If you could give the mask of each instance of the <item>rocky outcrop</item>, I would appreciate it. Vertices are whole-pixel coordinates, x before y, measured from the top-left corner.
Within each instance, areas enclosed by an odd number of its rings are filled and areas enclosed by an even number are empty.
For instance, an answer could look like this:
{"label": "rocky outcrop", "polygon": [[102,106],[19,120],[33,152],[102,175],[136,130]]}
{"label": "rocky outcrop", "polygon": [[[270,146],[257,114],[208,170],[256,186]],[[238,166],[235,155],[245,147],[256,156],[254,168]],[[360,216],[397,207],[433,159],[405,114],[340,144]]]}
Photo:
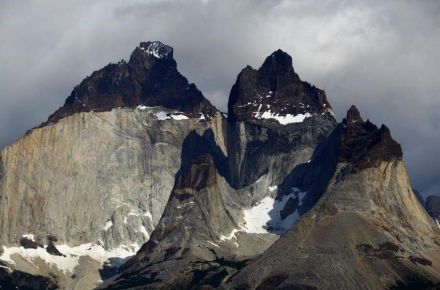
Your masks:
{"label": "rocky outcrop", "polygon": [[228,105],[228,148],[231,173],[230,183],[235,188],[241,188],[251,184],[264,174],[268,173],[272,174],[272,184],[279,184],[285,176],[285,172],[290,172],[297,164],[308,160],[317,143],[329,134],[336,124],[331,107],[326,98],[325,92],[301,80],[294,70],[291,57],[281,50],[277,50],[266,58],[262,66],[257,71],[248,66],[241,71],[230,93]]}
{"label": "rocky outcrop", "polygon": [[28,273],[19,271],[12,271],[0,264],[0,289],[26,289],[51,290],[58,289],[56,282],[52,278],[41,276],[32,275]]}
{"label": "rocky outcrop", "polygon": [[325,92],[308,83],[301,80],[294,70],[291,56],[281,50],[277,50],[266,58],[262,66],[257,71],[249,66],[243,69],[238,76],[236,82],[232,88],[228,104],[228,119],[235,121],[248,121],[260,123],[287,124],[299,122],[315,114],[320,114],[326,111],[330,111],[331,107],[326,98]]}
{"label": "rocky outcrop", "polygon": [[391,138],[390,130],[384,124],[378,129],[375,125],[368,121],[364,122],[360,116],[359,112],[356,107],[352,106],[348,112],[347,117],[343,122],[344,131],[341,137],[341,142],[338,154],[338,163],[348,163],[352,164],[351,170],[355,171],[377,166],[382,162],[398,160],[402,160],[402,150],[399,144]]}
{"label": "rocky outcrop", "polygon": [[132,53],[128,62],[123,60],[117,63],[110,64],[99,70],[94,72],[77,86],[66,100],[65,104],[49,117],[48,121],[40,125],[43,126],[54,123],[63,118],[76,113],[93,111],[97,112],[110,111],[114,108],[135,108],[140,105],[149,107],[162,106],[166,108],[183,112],[192,117],[200,117],[202,113],[207,117],[212,117],[217,110],[204,97],[194,84],[188,83],[187,79],[178,72],[176,62],[173,58],[173,48],[163,44],[157,40],[153,42],[142,42]]}
{"label": "rocky outcrop", "polygon": [[[387,289],[392,288],[423,289],[436,286],[440,279],[439,244],[440,240],[439,231],[418,201],[411,188],[402,160],[400,146],[391,137],[385,126],[378,128],[369,122],[363,122],[356,109],[352,107],[343,123],[338,126],[324,145],[316,150],[314,158],[324,157],[318,151],[325,150],[334,165],[327,168],[310,168],[302,176],[319,172],[332,172],[326,175],[326,185],[321,187],[322,191],[317,202],[288,233],[275,242],[264,254],[245,267],[228,283],[228,287],[243,289],[288,289],[292,288],[311,289]],[[304,177],[303,182],[309,179]]]}

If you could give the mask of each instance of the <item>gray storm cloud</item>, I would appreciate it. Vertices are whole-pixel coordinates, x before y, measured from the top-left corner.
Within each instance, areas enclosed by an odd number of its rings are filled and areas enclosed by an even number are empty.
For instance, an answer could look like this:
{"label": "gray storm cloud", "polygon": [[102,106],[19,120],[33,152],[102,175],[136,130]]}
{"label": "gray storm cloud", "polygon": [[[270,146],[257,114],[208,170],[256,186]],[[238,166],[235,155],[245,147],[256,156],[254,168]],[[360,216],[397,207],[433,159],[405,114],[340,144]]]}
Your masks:
{"label": "gray storm cloud", "polygon": [[292,55],[295,69],[302,78],[325,90],[340,119],[349,105],[356,104],[365,117],[378,124],[385,123],[390,127],[395,138],[403,145],[406,162],[413,185],[425,195],[440,194],[440,116],[438,112],[440,105],[440,1],[343,1],[335,0],[313,1],[250,1],[198,1],[194,0],[178,1],[15,1],[5,0],[0,3],[0,148],[12,142],[29,129],[47,119],[48,115],[62,104],[75,85],[92,72],[108,63],[128,58],[134,47],[142,40],[160,40],[174,47],[179,70],[200,88],[208,99],[220,109],[225,110],[229,91],[239,71],[247,64],[258,67],[267,55],[279,47]]}

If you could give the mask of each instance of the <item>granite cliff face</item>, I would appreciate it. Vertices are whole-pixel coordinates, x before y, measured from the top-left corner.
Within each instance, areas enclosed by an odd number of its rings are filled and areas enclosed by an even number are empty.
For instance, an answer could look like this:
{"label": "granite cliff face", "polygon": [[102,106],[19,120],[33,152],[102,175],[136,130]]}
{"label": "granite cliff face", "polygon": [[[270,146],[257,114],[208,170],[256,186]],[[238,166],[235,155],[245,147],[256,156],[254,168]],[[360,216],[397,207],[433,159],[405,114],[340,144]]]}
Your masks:
{"label": "granite cliff face", "polygon": [[140,245],[148,239],[150,233],[160,218],[171,191],[175,173],[179,170],[181,147],[186,135],[197,127],[200,131],[209,128],[218,129],[217,124],[221,125],[221,117],[214,118],[209,122],[201,122],[197,119],[173,120],[160,120],[155,116],[163,112],[161,108],[155,114],[153,109],[147,110],[115,109],[109,112],[76,114],[63,119],[54,125],[36,129],[16,143],[5,148],[1,154],[1,160],[4,170],[1,183],[2,193],[0,202],[2,218],[0,223],[1,227],[1,241],[7,243],[15,243],[23,234],[30,233],[45,239],[47,233],[54,235],[61,241],[76,243],[98,242],[106,248],[116,247],[123,243]]}

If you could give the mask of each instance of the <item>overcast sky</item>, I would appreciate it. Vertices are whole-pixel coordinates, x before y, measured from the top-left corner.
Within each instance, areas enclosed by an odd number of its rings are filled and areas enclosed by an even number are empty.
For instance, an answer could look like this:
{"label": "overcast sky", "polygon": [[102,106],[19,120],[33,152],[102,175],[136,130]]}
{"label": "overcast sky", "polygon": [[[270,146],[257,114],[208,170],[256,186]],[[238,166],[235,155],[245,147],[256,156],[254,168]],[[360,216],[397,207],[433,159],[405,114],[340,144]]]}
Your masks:
{"label": "overcast sky", "polygon": [[109,63],[128,58],[131,52],[140,41],[159,40],[174,47],[174,55],[180,71],[200,88],[207,98],[220,109],[225,110],[229,92],[238,72],[247,64],[258,68],[266,56],[280,48],[292,55],[295,69],[302,78],[325,90],[339,120],[352,103],[357,105],[363,115],[379,125],[383,122],[390,127],[393,135],[403,146],[405,159],[413,186],[424,194],[440,194],[440,69],[440,1],[386,1],[300,0],[296,1],[234,0],[135,1],[121,0],[85,1],[80,0],[58,1],[0,0],[0,147],[12,142],[24,134],[26,130],[46,120],[50,113],[62,105],[74,86],[93,71]]}

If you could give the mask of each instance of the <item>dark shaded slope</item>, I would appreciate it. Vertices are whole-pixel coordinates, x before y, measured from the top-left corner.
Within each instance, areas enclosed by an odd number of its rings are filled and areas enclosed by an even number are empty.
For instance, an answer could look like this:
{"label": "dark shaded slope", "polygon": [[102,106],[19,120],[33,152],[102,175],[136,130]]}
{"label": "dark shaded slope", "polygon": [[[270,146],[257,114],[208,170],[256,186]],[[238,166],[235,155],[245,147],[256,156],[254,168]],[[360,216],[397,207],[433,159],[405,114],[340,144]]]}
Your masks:
{"label": "dark shaded slope", "polygon": [[32,275],[31,274],[19,271],[14,271],[10,272],[5,269],[1,264],[0,267],[0,289],[3,289],[7,290],[11,289],[34,290],[43,290],[56,289],[58,288],[55,282],[52,278],[40,276]]}

